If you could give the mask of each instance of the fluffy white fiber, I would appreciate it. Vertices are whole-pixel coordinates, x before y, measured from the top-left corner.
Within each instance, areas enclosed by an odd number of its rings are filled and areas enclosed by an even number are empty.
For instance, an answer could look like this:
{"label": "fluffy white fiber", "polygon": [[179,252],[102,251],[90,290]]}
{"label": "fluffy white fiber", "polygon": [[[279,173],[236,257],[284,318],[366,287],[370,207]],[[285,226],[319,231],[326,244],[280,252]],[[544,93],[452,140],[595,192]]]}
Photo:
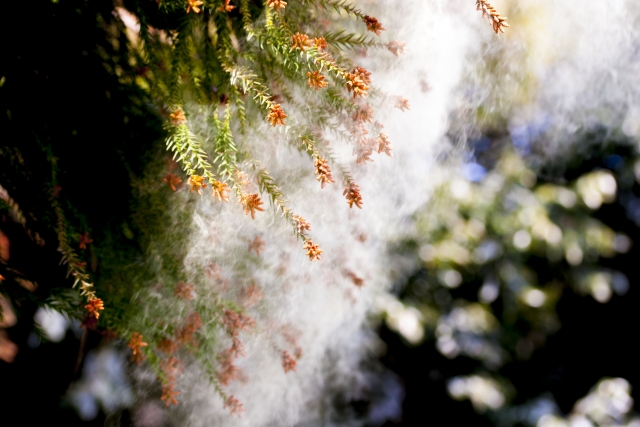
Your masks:
{"label": "fluffy white fiber", "polygon": [[[403,113],[390,105],[378,112],[394,147],[394,159],[379,154],[369,165],[349,164],[362,190],[364,209],[349,209],[338,182],[321,190],[309,159],[288,146],[274,131],[264,129],[269,138],[256,137],[253,143],[263,163],[281,184],[292,208],[312,224],[310,237],[323,248],[322,261],[310,263],[286,224],[271,210],[258,214],[253,222],[237,203],[221,204],[203,196],[193,217],[195,228],[186,267],[194,270],[215,261],[229,286],[225,291],[218,279],[211,279],[210,288],[232,298],[252,283],[258,285],[264,297],[247,311],[258,323],[253,333],[242,333],[248,354],[237,361],[247,380],[234,382],[226,389],[243,403],[245,411],[240,418],[223,409],[221,400],[195,365],[187,369],[178,386],[182,394],[167,424],[185,426],[306,426],[351,425],[358,418],[340,409],[340,404],[360,398],[383,384],[364,363],[375,358],[380,345],[371,328],[376,298],[387,293],[393,283],[412,269],[412,260],[401,261],[388,252],[388,243],[413,232],[411,215],[429,201],[433,187],[453,172],[435,167],[440,155],[453,153],[450,138],[463,139],[483,123],[475,122],[477,108],[502,116],[512,129],[549,116],[550,150],[555,150],[569,133],[596,124],[619,126],[625,121],[630,136],[637,132],[639,78],[637,21],[640,7],[633,1],[607,1],[541,0],[495,1],[494,6],[508,16],[511,27],[505,35],[496,36],[470,0],[362,1],[361,7],[380,19],[386,29],[381,39],[406,41],[406,52],[397,58],[386,51],[372,53],[358,63],[371,70],[374,84],[389,94],[408,98],[412,110]],[[282,331],[292,331],[304,353],[294,372],[283,372],[279,352],[289,348]],[[260,255],[247,257],[249,242],[259,235],[266,243]],[[467,126],[451,126],[450,117],[468,120]],[[365,285],[357,288],[349,273],[363,279]],[[397,415],[398,406],[390,405],[389,416]]]}

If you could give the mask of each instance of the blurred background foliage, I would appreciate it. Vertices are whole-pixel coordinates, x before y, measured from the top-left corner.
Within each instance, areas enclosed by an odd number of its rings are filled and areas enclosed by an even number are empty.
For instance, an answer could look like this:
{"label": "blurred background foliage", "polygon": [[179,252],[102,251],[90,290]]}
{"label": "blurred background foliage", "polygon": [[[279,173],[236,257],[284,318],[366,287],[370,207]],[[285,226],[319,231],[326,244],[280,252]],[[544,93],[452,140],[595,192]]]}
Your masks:
{"label": "blurred background foliage", "polygon": [[579,131],[572,155],[554,160],[534,151],[539,145],[519,146],[517,131],[506,137],[483,137],[471,145],[470,159],[451,179],[436,190],[430,203],[416,215],[416,238],[397,242],[392,250],[414,259],[418,265],[413,275],[397,286],[398,298],[380,298],[385,320],[381,333],[389,348],[384,362],[404,379],[406,393],[403,425],[418,425],[427,418],[437,425],[561,426],[632,425],[627,413],[632,409],[631,387],[625,379],[604,380],[589,394],[590,389],[604,377],[624,377],[632,384],[640,384],[635,364],[635,337],[631,334],[639,294],[630,284],[637,282],[637,251],[640,192],[640,165],[635,144],[620,132],[599,128]]}

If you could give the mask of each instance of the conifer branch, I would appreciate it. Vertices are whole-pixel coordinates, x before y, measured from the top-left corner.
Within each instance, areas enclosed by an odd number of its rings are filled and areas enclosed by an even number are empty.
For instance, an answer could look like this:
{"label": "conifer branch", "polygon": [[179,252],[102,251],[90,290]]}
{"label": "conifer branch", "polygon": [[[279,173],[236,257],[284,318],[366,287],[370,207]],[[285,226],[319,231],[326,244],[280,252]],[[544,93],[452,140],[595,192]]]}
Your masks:
{"label": "conifer branch", "polygon": [[258,185],[261,192],[265,192],[267,193],[272,204],[276,210],[280,210],[283,216],[288,216],[289,210],[285,205],[287,201],[274,179],[265,168],[257,168],[259,162],[255,161],[254,164],[254,169],[257,169],[256,174]]}
{"label": "conifer branch", "polygon": [[190,37],[192,32],[191,23],[192,19],[183,20],[179,29],[173,36],[171,63],[170,92],[171,102],[175,104],[180,104],[179,101],[182,97],[180,92],[184,83],[182,80],[187,71],[188,64],[191,64],[190,53]]}
{"label": "conifer branch", "polygon": [[506,28],[510,27],[510,25],[506,23],[507,17],[501,17],[497,11],[488,1],[484,0],[476,0],[476,7],[478,11],[482,11],[483,18],[488,17],[493,29],[496,34],[500,33],[504,33]]}
{"label": "conifer branch", "polygon": [[11,216],[15,222],[19,223],[23,228],[31,240],[33,240],[37,245],[42,246],[46,243],[44,241],[37,232],[32,232],[28,227],[26,218],[24,214],[15,200],[11,198],[8,192],[5,188],[0,185],[0,199],[6,204],[9,209]]}
{"label": "conifer branch", "polygon": [[364,19],[365,15],[350,2],[347,0],[301,0],[300,3],[304,5],[311,6],[322,10],[329,11],[333,10],[337,13],[345,12],[349,15],[352,15],[360,19]]}
{"label": "conifer branch", "polygon": [[252,70],[247,67],[241,66],[234,66],[232,65],[222,57],[220,57],[223,68],[230,76],[230,84],[241,87],[244,93],[251,93],[253,99],[267,110],[271,110],[274,104],[271,100],[272,97],[267,86],[258,80],[256,75]]}
{"label": "conifer branch", "polygon": [[292,213],[294,212],[287,208],[286,203],[287,201],[274,179],[265,168],[259,168],[259,164],[256,160],[253,165],[253,167],[256,171],[256,177],[258,182],[259,188],[261,192],[266,192],[269,196],[270,201],[276,210],[282,212],[282,215],[293,228],[294,233],[296,236],[306,242],[309,238],[304,234],[305,229],[300,227],[300,225],[302,218]]}
{"label": "conifer branch", "polygon": [[251,12],[249,6],[248,0],[240,0],[240,12],[242,15],[242,20],[244,29],[247,34],[247,41],[249,41],[253,38],[258,37],[252,21]]}
{"label": "conifer branch", "polygon": [[236,107],[236,111],[240,125],[241,134],[245,134],[247,127],[246,110],[244,101],[242,99],[237,86],[231,85],[231,90],[233,101]]}
{"label": "conifer branch", "polygon": [[86,308],[90,316],[94,316],[97,320],[99,317],[99,311],[104,310],[103,301],[96,296],[95,287],[85,269],[86,263],[80,259],[69,243],[65,218],[64,213],[57,199],[52,197],[51,202],[56,218],[58,243],[59,243],[58,251],[62,254],[61,264],[67,264],[67,276],[74,276],[74,281],[73,288],[79,287],[80,295],[85,297],[87,302]]}
{"label": "conifer branch", "polygon": [[189,128],[184,122],[176,126],[174,134],[169,137],[166,142],[167,150],[174,153],[173,160],[177,159],[182,166],[184,171],[190,176],[201,175],[205,177],[207,181],[213,185],[217,180],[211,171],[212,167],[208,160],[208,155]]}
{"label": "conifer branch", "polygon": [[364,34],[359,34],[349,33],[344,30],[339,30],[341,31],[325,33],[324,37],[327,43],[331,46],[343,51],[348,49],[365,48],[379,48],[386,47],[385,43],[381,43],[370,37]]}
{"label": "conifer branch", "polygon": [[239,200],[242,200],[244,193],[242,183],[238,181],[237,176],[238,169],[237,160],[237,148],[234,142],[230,126],[230,109],[226,108],[224,123],[220,121],[217,112],[213,115],[214,124],[217,132],[215,140],[215,152],[218,154],[214,161],[218,166],[218,171],[224,182],[231,182],[234,189]]}
{"label": "conifer branch", "polygon": [[309,46],[304,49],[297,49],[293,47],[291,41],[293,34],[282,27],[275,27],[267,32],[266,42],[272,48],[273,52],[282,57],[283,65],[294,68],[298,71],[301,63],[306,65],[306,69],[310,71],[327,71],[346,81],[347,70],[342,67],[334,60],[330,56],[327,52],[324,52],[315,46]]}

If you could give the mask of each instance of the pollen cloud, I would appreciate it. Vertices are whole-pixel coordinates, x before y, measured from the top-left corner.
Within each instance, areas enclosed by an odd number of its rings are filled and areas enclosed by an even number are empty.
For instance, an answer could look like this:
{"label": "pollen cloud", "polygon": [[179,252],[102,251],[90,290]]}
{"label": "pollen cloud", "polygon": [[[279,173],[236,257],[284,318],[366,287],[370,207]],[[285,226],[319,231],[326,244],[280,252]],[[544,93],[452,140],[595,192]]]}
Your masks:
{"label": "pollen cloud", "polygon": [[[433,187],[450,177],[467,157],[466,141],[480,134],[491,120],[503,120],[511,131],[550,116],[544,131],[549,154],[561,152],[576,130],[594,125],[625,126],[631,135],[640,128],[638,41],[634,23],[640,16],[640,7],[630,1],[613,2],[558,0],[495,1],[491,4],[511,26],[496,36],[493,23],[469,0],[361,1],[359,5],[378,19],[371,24],[389,48],[370,52],[368,57],[355,56],[355,64],[371,71],[371,87],[379,87],[377,117],[384,123],[385,149],[378,153],[367,152],[360,164],[349,147],[334,151],[351,169],[358,186],[345,189],[318,160],[315,172],[305,157],[285,143],[284,134],[267,125],[252,131],[248,137],[261,153],[263,164],[278,181],[291,206],[304,222],[298,222],[323,252],[296,239],[272,208],[246,216],[238,203],[220,203],[207,197],[199,198],[192,217],[192,230],[185,267],[192,277],[206,276],[205,285],[195,290],[196,300],[204,304],[217,294],[239,303],[256,324],[236,331],[243,348],[237,351],[225,381],[215,379],[229,397],[224,402],[195,361],[188,365],[177,381],[180,403],[168,410],[170,425],[280,426],[344,424],[355,421],[355,415],[344,409],[350,401],[371,398],[370,391],[378,386],[388,391],[400,388],[384,373],[362,366],[376,359],[382,350],[374,332],[376,301],[388,294],[393,284],[413,269],[415,260],[394,255],[390,248],[395,242],[414,233],[413,214],[431,200]],[[390,393],[388,400],[396,403],[382,416],[369,413],[370,421],[397,416],[401,391]],[[230,348],[239,346],[229,335],[218,338]],[[319,76],[309,76],[309,86],[321,87]],[[272,122],[283,118],[279,111],[273,111]]]}

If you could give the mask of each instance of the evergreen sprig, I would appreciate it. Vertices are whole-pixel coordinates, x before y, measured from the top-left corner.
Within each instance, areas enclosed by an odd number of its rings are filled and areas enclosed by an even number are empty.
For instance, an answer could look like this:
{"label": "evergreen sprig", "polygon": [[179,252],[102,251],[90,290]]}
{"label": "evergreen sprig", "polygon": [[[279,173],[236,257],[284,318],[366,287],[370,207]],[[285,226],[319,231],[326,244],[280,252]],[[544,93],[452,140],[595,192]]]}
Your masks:
{"label": "evergreen sprig", "polygon": [[174,134],[167,139],[167,149],[174,154],[173,158],[178,160],[182,165],[184,170],[189,176],[199,175],[203,176],[212,184],[218,181],[211,170],[212,166],[209,162],[208,155],[189,128],[186,124],[183,123],[176,126]]}
{"label": "evergreen sprig", "polygon": [[357,18],[362,19],[366,16],[349,1],[347,0],[320,0],[316,1],[310,0],[301,0],[300,4],[310,7],[315,7],[315,8],[327,11],[333,11],[339,14],[342,12],[344,12]]}
{"label": "evergreen sprig", "polygon": [[360,48],[360,49],[379,48],[386,47],[386,45],[377,41],[373,38],[364,34],[360,34],[350,33],[343,29],[335,32],[329,32],[324,34],[324,37],[328,44],[341,50],[355,49]]}
{"label": "evergreen sprig", "polygon": [[[85,307],[88,311],[88,315],[98,319],[100,315],[99,311],[105,310],[101,299],[97,297],[94,284],[85,268],[86,262],[82,261],[70,244],[67,230],[67,226],[65,216],[61,206],[56,197],[51,197],[51,205],[54,211],[56,218],[58,245],[58,250],[62,255],[60,263],[67,265],[67,277],[71,275],[74,279],[73,288],[78,287],[81,296],[85,297],[87,304]],[[52,301],[60,309],[68,309],[63,298],[58,298]]]}
{"label": "evergreen sprig", "polygon": [[215,151],[217,155],[215,162],[218,166],[219,173],[225,182],[231,182],[238,198],[241,199],[243,194],[243,188],[241,182],[238,181],[237,176],[238,167],[237,162],[237,148],[234,141],[231,129],[231,111],[228,107],[225,112],[224,122],[220,120],[216,111],[213,116],[214,124],[217,132],[215,142]]}

